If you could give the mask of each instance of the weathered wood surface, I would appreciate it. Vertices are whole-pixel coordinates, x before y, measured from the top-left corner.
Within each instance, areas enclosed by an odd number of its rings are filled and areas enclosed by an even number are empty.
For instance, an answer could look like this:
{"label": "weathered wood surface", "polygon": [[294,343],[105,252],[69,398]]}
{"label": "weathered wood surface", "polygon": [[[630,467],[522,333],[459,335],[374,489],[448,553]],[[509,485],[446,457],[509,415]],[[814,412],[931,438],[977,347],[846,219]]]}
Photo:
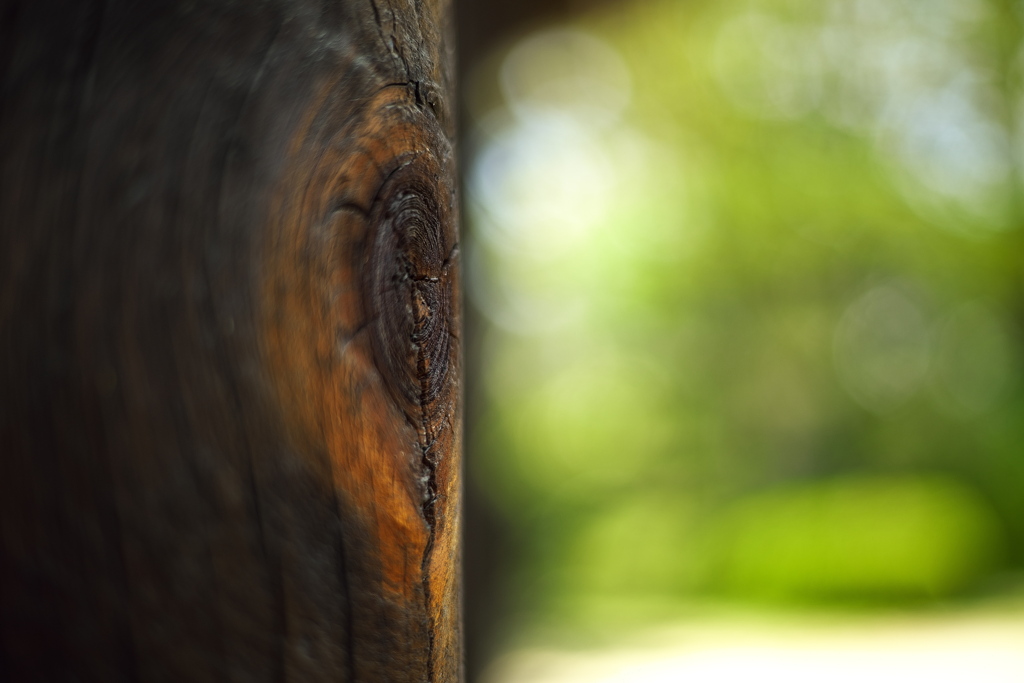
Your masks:
{"label": "weathered wood surface", "polygon": [[15,681],[457,681],[460,677],[458,542],[460,442],[459,264],[452,142],[451,38],[446,0],[148,0],[134,3],[60,0],[1,1],[0,12],[0,679]]}

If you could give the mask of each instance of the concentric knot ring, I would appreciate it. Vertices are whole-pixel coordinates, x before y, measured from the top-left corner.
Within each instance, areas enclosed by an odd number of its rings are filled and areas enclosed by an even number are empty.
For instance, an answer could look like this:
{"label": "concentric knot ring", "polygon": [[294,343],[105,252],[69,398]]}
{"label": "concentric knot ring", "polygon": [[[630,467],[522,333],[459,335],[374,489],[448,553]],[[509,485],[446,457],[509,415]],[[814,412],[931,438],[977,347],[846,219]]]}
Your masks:
{"label": "concentric knot ring", "polygon": [[374,359],[397,403],[418,428],[427,442],[431,441],[450,398],[449,386],[455,350],[452,327],[456,324],[453,300],[457,283],[453,260],[457,249],[451,224],[451,198],[438,195],[437,171],[430,157],[414,156],[393,170],[378,193],[371,210],[369,255],[364,272],[364,297],[370,324]]}

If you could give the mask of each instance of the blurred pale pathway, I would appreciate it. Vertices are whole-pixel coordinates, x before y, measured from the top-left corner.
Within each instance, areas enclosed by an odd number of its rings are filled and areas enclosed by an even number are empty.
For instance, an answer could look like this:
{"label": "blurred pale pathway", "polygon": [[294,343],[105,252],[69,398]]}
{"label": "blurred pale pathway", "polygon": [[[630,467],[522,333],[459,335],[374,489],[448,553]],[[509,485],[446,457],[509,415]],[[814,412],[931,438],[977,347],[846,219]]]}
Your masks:
{"label": "blurred pale pathway", "polygon": [[600,650],[523,649],[511,652],[493,666],[485,683],[669,683],[735,683],[754,681],[796,683],[904,683],[923,680],[929,683],[1024,683],[1024,612],[982,614],[978,613],[912,617],[809,618],[805,621],[743,618],[718,619],[663,628]]}

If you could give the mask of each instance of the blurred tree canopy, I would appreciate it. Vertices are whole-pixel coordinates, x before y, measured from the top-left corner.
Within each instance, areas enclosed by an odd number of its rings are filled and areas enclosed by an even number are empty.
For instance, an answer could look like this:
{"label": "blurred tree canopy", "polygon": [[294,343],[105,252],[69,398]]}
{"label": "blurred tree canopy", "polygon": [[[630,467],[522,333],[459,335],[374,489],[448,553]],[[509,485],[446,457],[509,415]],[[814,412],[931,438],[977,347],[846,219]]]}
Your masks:
{"label": "blurred tree canopy", "polygon": [[583,609],[601,599],[636,602],[710,594],[787,600],[926,601],[971,594],[1024,564],[1024,316],[1021,172],[1024,150],[1023,5],[993,0],[668,0],[632,3],[529,36],[482,64],[467,86],[475,142],[468,189],[470,295],[490,324],[483,347],[488,403],[476,452],[480,482],[525,538],[520,594],[546,610]]}

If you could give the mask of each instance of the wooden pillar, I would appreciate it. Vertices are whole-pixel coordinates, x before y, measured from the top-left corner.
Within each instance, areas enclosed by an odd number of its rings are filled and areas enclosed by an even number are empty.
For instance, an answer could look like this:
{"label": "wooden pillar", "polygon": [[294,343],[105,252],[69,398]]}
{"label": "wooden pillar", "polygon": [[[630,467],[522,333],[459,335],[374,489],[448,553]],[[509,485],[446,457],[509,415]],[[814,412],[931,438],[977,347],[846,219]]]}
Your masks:
{"label": "wooden pillar", "polygon": [[452,46],[447,0],[148,0],[144,1],[0,0],[0,681],[457,681],[462,679],[458,559],[461,428],[459,253],[453,155]]}

